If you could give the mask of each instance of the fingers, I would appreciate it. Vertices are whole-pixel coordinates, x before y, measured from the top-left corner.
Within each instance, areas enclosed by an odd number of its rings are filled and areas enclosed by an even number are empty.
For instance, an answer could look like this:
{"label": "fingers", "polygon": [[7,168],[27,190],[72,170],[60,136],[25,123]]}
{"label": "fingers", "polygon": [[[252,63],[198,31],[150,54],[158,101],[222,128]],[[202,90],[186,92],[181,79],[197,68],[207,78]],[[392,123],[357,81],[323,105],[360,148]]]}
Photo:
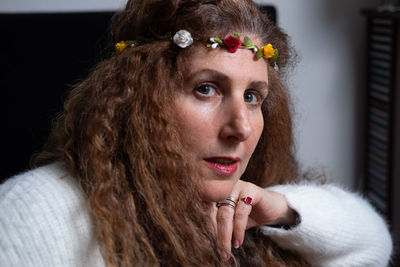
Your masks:
{"label": "fingers", "polygon": [[220,247],[220,254],[223,258],[228,259],[230,258],[231,247],[233,243],[233,248],[239,248],[243,243],[245,233],[247,226],[249,215],[251,211],[251,206],[249,201],[247,197],[247,203],[243,200],[238,201],[238,197],[232,197],[232,196],[227,199],[222,201],[217,204],[218,210],[216,218],[217,230],[217,240]]}
{"label": "fingers", "polygon": [[233,219],[235,211],[235,207],[228,205],[220,205],[217,214],[216,218],[217,224],[217,241],[221,248],[220,250],[220,254],[223,258],[227,260],[230,258],[231,244],[233,229]]}
{"label": "fingers", "polygon": [[236,248],[240,247],[243,243],[245,233],[246,229],[247,229],[249,216],[251,212],[252,208],[251,204],[242,199],[240,200],[239,200],[236,207],[234,216],[233,221],[233,240],[232,238],[233,247]]}
{"label": "fingers", "polygon": [[283,195],[265,190],[253,184],[239,180],[231,192],[231,197],[221,201],[219,206],[216,211],[216,221],[217,239],[220,250],[220,254],[224,259],[229,259],[232,245],[236,248],[240,247],[243,243],[246,229],[260,225],[273,224],[293,225],[296,217],[292,215],[293,211],[288,206],[286,199]]}
{"label": "fingers", "polygon": [[231,192],[231,196],[226,199],[219,202],[216,218],[217,239],[220,249],[220,254],[223,258],[228,259],[230,258],[231,247],[238,248],[243,244],[246,229],[256,225],[253,218],[249,217],[252,212],[253,206],[256,206],[262,197],[263,189],[253,184],[239,180]]}

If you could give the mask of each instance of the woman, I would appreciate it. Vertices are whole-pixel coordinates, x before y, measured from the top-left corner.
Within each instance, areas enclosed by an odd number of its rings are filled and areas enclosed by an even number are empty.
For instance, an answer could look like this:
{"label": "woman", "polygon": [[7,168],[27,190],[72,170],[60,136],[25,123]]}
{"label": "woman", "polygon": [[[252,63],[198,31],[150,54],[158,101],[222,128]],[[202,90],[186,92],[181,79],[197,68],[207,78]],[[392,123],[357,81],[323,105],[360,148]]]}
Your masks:
{"label": "woman", "polygon": [[0,218],[1,244],[0,260],[8,266],[176,266],[386,266],[391,252],[391,240],[384,222],[362,198],[332,186],[311,184],[287,184],[300,177],[292,151],[293,141],[288,96],[282,79],[292,55],[285,35],[267,19],[250,0],[172,1],[129,1],[124,11],[115,18],[112,34],[118,52],[99,64],[90,76],[73,90],[44,150],[35,160],[36,165],[41,167],[15,177],[2,185],[0,206],[8,212]]}

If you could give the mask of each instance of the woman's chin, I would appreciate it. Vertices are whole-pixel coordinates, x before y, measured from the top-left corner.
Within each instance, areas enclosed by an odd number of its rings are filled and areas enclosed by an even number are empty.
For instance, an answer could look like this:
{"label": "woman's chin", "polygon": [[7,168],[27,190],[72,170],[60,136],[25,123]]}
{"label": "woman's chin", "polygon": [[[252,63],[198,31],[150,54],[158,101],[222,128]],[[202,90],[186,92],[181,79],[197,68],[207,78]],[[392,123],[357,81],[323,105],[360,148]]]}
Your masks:
{"label": "woman's chin", "polygon": [[227,198],[231,193],[235,184],[237,183],[237,180],[205,180],[207,181],[203,181],[203,183],[200,187],[199,194],[200,192],[200,196],[204,201],[211,202],[215,202],[220,201]]}

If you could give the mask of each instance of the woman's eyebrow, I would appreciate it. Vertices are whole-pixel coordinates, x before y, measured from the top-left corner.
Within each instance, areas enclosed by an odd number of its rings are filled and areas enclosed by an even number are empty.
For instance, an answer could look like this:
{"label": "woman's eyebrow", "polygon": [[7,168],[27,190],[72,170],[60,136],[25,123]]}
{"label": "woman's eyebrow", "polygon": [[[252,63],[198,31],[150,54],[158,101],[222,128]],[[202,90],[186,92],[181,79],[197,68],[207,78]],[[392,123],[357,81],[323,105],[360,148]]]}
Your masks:
{"label": "woman's eyebrow", "polygon": [[250,89],[251,88],[253,88],[259,90],[265,91],[266,95],[268,92],[268,83],[265,81],[254,81],[249,84]]}
{"label": "woman's eyebrow", "polygon": [[187,79],[190,80],[204,77],[205,78],[210,79],[214,79],[225,82],[230,80],[230,78],[226,75],[225,74],[213,69],[201,69],[201,70],[190,73],[190,74]]}
{"label": "woman's eyebrow", "polygon": [[[187,78],[188,82],[194,79],[206,79],[217,80],[221,82],[229,82],[231,81],[230,77],[221,72],[218,71],[213,69],[201,69],[199,70],[189,74]],[[258,81],[253,81],[249,83],[249,88],[253,88],[259,90],[265,91],[265,94],[269,93],[268,92],[268,83],[265,81],[262,80]]]}

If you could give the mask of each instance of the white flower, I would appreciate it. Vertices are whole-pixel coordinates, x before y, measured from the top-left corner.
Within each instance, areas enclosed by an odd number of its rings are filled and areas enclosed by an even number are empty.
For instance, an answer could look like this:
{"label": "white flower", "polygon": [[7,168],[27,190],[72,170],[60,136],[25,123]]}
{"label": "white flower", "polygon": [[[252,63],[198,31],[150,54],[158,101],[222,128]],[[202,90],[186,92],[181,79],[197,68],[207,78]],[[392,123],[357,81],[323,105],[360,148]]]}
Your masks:
{"label": "white flower", "polygon": [[182,48],[185,48],[189,46],[193,43],[193,39],[191,35],[188,31],[184,30],[179,30],[173,37],[173,42],[177,45]]}
{"label": "white flower", "polygon": [[218,43],[214,43],[210,46],[214,49],[218,47]]}
{"label": "white flower", "polygon": [[257,48],[253,48],[253,50],[256,54],[258,51],[258,49]]}
{"label": "white flower", "polygon": [[212,37],[209,38],[210,42],[215,43],[215,39]]}

